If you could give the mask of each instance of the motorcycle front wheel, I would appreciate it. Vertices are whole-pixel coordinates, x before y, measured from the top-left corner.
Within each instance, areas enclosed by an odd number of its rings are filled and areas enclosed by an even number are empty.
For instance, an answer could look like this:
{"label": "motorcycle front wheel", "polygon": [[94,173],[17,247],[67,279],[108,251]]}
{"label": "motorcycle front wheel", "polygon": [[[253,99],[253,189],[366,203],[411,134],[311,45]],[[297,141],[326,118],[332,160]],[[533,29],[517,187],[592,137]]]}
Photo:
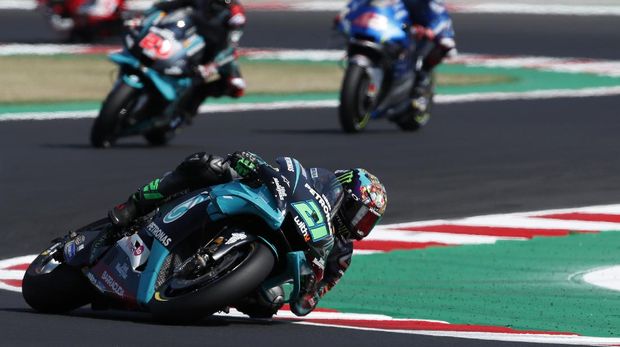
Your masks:
{"label": "motorcycle front wheel", "polygon": [[348,133],[357,133],[363,131],[371,117],[370,113],[373,102],[370,88],[377,88],[371,85],[370,78],[363,67],[356,64],[349,64],[345,73],[340,95],[339,116],[340,123],[343,130]]}
{"label": "motorcycle front wheel", "polygon": [[129,115],[137,99],[137,90],[126,84],[121,82],[113,88],[103,103],[100,112],[91,129],[90,139],[92,146],[99,148],[104,148],[112,146],[117,139],[122,128],[122,121]]}
{"label": "motorcycle front wheel", "polygon": [[22,284],[22,294],[26,302],[34,309],[40,312],[49,313],[63,313],[68,312],[87,304],[91,302],[93,294],[92,288],[90,284],[80,271],[64,263],[60,263],[54,259],[56,252],[63,252],[63,244],[57,243],[43,252],[31,263],[26,272]]}
{"label": "motorcycle front wheel", "polygon": [[174,323],[190,322],[211,314],[225,307],[234,303],[258,287],[267,277],[272,270],[275,263],[274,254],[262,242],[253,242],[234,249],[199,273],[175,274],[170,278],[160,285],[149,305],[155,319],[165,322]]}

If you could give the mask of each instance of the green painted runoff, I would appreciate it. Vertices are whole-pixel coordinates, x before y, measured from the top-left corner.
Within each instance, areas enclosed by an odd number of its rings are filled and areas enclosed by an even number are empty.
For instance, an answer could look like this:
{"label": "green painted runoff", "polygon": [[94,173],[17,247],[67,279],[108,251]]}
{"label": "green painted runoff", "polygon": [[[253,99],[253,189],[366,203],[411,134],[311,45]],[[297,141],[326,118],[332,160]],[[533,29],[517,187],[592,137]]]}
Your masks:
{"label": "green painted runoff", "polygon": [[572,275],[602,266],[612,266],[620,263],[620,232],[605,232],[601,234],[574,234],[567,237],[538,238],[528,241],[501,241],[496,244],[430,248],[421,250],[399,251],[383,254],[355,256],[350,268],[337,286],[321,301],[320,306],[347,312],[385,314],[393,317],[442,320],[457,324],[469,324],[503,326],[519,329],[570,332],[591,336],[608,337],[620,337],[620,293],[590,285],[579,280],[579,276],[569,279]]}

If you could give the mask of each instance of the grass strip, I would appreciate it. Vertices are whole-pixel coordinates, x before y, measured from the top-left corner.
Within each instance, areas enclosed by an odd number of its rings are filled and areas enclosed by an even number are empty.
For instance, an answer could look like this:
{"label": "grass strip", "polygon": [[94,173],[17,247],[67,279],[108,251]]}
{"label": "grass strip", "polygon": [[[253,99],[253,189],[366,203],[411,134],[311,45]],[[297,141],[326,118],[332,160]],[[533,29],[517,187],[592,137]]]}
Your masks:
{"label": "grass strip", "polygon": [[[0,90],[0,103],[11,104],[70,102],[93,102],[103,100],[113,84],[117,69],[104,55],[57,55],[53,56],[9,56],[0,58],[0,76],[5,87]],[[248,95],[267,95],[271,94],[290,95],[309,93],[334,93],[338,91],[344,70],[335,62],[262,61],[242,59],[240,63],[242,72],[248,83]],[[451,72],[439,74],[437,83],[441,87],[463,87],[475,85],[507,84],[515,78],[508,75],[482,73],[472,74]]]}

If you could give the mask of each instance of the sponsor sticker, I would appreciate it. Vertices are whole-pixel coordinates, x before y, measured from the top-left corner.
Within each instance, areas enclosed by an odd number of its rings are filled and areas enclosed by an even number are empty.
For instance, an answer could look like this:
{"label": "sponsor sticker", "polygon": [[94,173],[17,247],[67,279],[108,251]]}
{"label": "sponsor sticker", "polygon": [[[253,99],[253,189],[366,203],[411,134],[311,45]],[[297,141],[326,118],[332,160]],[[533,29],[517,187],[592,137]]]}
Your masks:
{"label": "sponsor sticker", "polygon": [[326,198],[317,192],[307,183],[306,182],[305,186],[313,197],[318,201],[322,208],[326,216],[330,216],[331,207]]}
{"label": "sponsor sticker", "polygon": [[81,234],[80,234],[76,236],[73,241],[76,245],[80,245],[84,243],[85,239],[85,236]]}
{"label": "sponsor sticker", "polygon": [[119,284],[114,279],[107,271],[104,271],[101,277],[104,283],[115,293],[120,296],[124,296],[125,292],[124,293],[124,288]]}
{"label": "sponsor sticker", "polygon": [[200,194],[195,196],[188,200],[178,205],[169,212],[163,219],[164,223],[171,223],[183,216],[187,212],[193,207],[209,199],[209,197],[206,192]]}
{"label": "sponsor sticker", "polygon": [[307,225],[298,217],[300,216],[295,216],[294,218],[294,222],[297,224],[298,228],[303,235],[306,242],[308,242],[311,240],[311,236],[309,234]]}
{"label": "sponsor sticker", "polygon": [[132,268],[135,269],[144,264],[147,260],[149,256],[150,251],[146,245],[141,238],[137,234],[133,234],[133,235],[123,238],[117,241],[117,245],[121,248],[128,257]]}
{"label": "sponsor sticker", "polygon": [[101,291],[105,291],[105,287],[103,285],[95,276],[95,275],[90,272],[88,272],[87,275],[87,277],[92,284],[92,285],[96,287]]}
{"label": "sponsor sticker", "polygon": [[246,239],[248,237],[243,233],[232,233],[231,237],[228,240],[225,244],[228,245],[228,244],[232,244],[238,241]]}
{"label": "sponsor sticker", "polygon": [[290,182],[285,176],[281,176],[282,180],[289,188],[291,187]]}
{"label": "sponsor sticker", "polygon": [[142,254],[144,250],[144,245],[137,241],[136,241],[133,246],[133,254],[134,256],[138,256]]}
{"label": "sponsor sticker", "polygon": [[149,233],[160,242],[165,246],[169,246],[171,244],[172,240],[158,225],[153,222],[151,222],[146,228],[148,233]]}
{"label": "sponsor sticker", "polygon": [[294,172],[294,168],[292,160],[290,157],[285,157],[286,167],[287,165],[287,170],[290,172]]}
{"label": "sponsor sticker", "polygon": [[64,256],[67,261],[71,260],[75,255],[77,252],[77,248],[76,244],[72,241],[68,242],[67,242],[64,247]]}
{"label": "sponsor sticker", "polygon": [[279,179],[274,177],[273,180],[275,187],[275,189],[278,195],[278,197],[280,201],[284,201],[287,196],[286,190],[285,189],[280,183]]}
{"label": "sponsor sticker", "polygon": [[122,263],[124,264],[117,263],[115,267],[116,272],[120,275],[119,276],[123,278],[123,279],[127,279],[129,267],[130,266],[126,263]]}

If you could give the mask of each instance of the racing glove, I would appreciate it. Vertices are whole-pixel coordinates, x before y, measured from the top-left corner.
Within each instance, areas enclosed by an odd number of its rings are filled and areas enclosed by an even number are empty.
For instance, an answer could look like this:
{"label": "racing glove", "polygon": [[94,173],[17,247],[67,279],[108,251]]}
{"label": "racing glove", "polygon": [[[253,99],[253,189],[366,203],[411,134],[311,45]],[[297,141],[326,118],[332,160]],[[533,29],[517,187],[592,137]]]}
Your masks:
{"label": "racing glove", "polygon": [[244,178],[251,178],[256,177],[258,171],[258,167],[267,163],[264,160],[255,154],[251,152],[245,151],[237,152],[231,154],[228,158],[231,164],[231,168],[239,175]]}
{"label": "racing glove", "polygon": [[432,29],[419,25],[416,24],[411,27],[410,31],[414,38],[418,41],[424,40],[425,39],[429,41],[433,41],[434,40],[436,35],[435,34]]}
{"label": "racing glove", "polygon": [[300,294],[298,298],[292,302],[290,306],[293,313],[298,316],[304,316],[308,314],[315,309],[318,303],[320,297],[316,287],[317,287],[317,277],[313,274],[303,276],[301,286],[301,290]]}
{"label": "racing glove", "polygon": [[304,316],[308,314],[313,311],[316,307],[319,301],[319,297],[318,292],[314,294],[304,294],[297,300],[291,304],[291,310],[295,315],[300,316]]}

